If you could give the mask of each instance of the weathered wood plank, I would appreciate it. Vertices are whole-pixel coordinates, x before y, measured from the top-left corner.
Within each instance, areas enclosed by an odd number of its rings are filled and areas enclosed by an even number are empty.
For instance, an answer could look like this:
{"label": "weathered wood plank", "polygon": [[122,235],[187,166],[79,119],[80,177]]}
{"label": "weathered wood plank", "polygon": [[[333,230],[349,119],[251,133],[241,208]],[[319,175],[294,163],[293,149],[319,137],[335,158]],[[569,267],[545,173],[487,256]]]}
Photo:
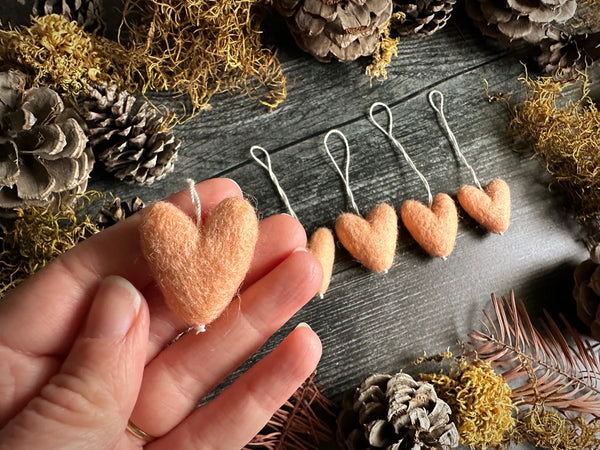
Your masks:
{"label": "weathered wood plank", "polygon": [[[460,222],[456,249],[446,262],[426,257],[402,227],[395,265],[387,275],[371,274],[356,263],[340,247],[330,290],[323,301],[314,300],[298,314],[297,321],[305,320],[314,325],[323,338],[325,350],[318,378],[335,394],[356,383],[371,370],[397,370],[422,353],[440,351],[453,344],[477,324],[480,309],[488,304],[491,291],[505,296],[512,287],[531,304],[548,296],[555,301],[569,296],[569,288],[557,289],[556,275],[562,276],[561,282],[569,282],[569,265],[586,256],[583,247],[576,240],[576,228],[557,197],[548,194],[546,178],[539,162],[512,151],[512,141],[506,130],[509,117],[503,105],[489,105],[481,95],[469,97],[471,87],[485,76],[490,79],[492,87],[506,91],[521,69],[513,65],[513,70],[495,76],[496,68],[467,74],[438,86],[448,94],[454,92],[454,97],[447,97],[448,119],[466,154],[483,181],[500,175],[511,185],[513,198],[513,224],[503,237],[483,233],[469,218]],[[297,213],[309,232],[324,224],[332,226],[337,214],[349,209],[339,179],[324,154],[320,136],[285,148],[273,154],[273,166]],[[341,128],[355,150],[350,176],[358,206],[365,212],[378,202],[387,201],[397,208],[408,198],[427,199],[422,184],[379,132],[366,119],[362,119]],[[428,179],[434,192],[455,193],[460,184],[471,181],[468,172],[457,163],[448,143],[439,128],[423,93],[391,109],[399,120],[396,134]],[[245,190],[256,195],[259,209],[267,215],[284,210],[263,169],[251,164],[238,167],[226,175],[236,178]]]}

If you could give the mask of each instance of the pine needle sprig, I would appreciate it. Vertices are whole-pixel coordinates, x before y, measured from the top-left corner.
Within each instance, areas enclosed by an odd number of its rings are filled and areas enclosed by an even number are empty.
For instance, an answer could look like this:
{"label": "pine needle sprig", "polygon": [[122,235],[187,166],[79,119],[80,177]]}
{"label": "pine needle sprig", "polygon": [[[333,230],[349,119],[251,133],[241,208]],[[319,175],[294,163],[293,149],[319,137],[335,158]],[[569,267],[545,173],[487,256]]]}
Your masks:
{"label": "pine needle sprig", "polygon": [[513,402],[517,404],[528,404],[536,406],[553,407],[562,412],[571,411],[590,414],[596,417],[600,416],[600,356],[589,342],[583,339],[568,323],[564,316],[560,316],[566,328],[565,334],[546,312],[545,319],[541,321],[541,331],[534,326],[523,303],[515,300],[513,291],[509,300],[492,295],[495,319],[484,311],[486,320],[483,324],[483,329],[469,333],[470,344],[476,351],[479,358],[492,364],[503,376],[507,382],[511,382]]}
{"label": "pine needle sprig", "polygon": [[307,450],[317,448],[333,440],[333,432],[329,422],[336,417],[334,404],[322,393],[320,386],[314,382],[315,372],[313,373],[282,407],[277,410],[264,428],[243,449],[248,450],[254,449],[277,450],[286,449]]}

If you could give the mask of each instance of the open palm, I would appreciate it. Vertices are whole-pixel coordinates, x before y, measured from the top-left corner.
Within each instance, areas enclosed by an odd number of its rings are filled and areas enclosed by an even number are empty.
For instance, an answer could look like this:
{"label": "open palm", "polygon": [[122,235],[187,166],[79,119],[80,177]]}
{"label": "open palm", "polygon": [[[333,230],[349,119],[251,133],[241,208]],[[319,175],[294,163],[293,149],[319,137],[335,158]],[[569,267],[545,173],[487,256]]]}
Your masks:
{"label": "open palm", "polygon": [[[305,250],[306,236],[299,222],[282,214],[261,221],[259,238],[253,260],[239,296],[203,334],[188,333],[169,347],[168,343],[187,327],[166,308],[140,253],[138,231],[142,212],[81,243],[14,290],[0,305],[0,448],[20,449],[43,448],[138,448],[175,449],[198,448],[233,449],[243,447],[314,369],[321,355],[320,340],[308,326],[299,326],[269,355],[253,367],[213,400],[197,409],[198,402],[253,353],[317,292],[321,278],[320,264]],[[242,196],[236,184],[227,179],[214,179],[196,185],[205,215],[224,198]],[[192,207],[188,193],[182,192],[167,199],[192,215]],[[154,438],[148,443],[125,431],[129,420]]]}

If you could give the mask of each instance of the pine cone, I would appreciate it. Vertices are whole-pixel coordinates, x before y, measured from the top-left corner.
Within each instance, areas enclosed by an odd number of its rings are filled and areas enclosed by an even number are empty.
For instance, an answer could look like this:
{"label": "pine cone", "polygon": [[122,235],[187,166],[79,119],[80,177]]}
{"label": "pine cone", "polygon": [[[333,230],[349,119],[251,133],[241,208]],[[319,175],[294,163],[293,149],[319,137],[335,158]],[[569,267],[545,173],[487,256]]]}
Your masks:
{"label": "pine cone", "polygon": [[181,142],[174,138],[172,131],[160,129],[166,117],[145,100],[139,100],[134,96],[126,92],[116,93],[116,87],[103,87],[90,89],[90,98],[83,102],[83,114],[88,126],[91,146],[98,160],[102,161],[106,170],[118,179],[127,183],[150,184],[165,177],[173,168]]}
{"label": "pine cone", "polygon": [[54,202],[63,204],[69,202],[75,194],[83,193],[87,186],[88,178],[94,162],[93,154],[87,146],[87,139],[84,131],[78,122],[76,113],[71,108],[65,109],[59,94],[48,88],[42,87],[25,90],[26,75],[16,71],[0,73],[0,168],[0,209],[24,208],[28,205],[43,206]]}
{"label": "pine cone", "polygon": [[483,34],[497,39],[505,45],[526,41],[532,44],[537,44],[546,38],[559,39],[561,31],[555,26],[569,20],[575,13],[577,6],[576,0],[506,0],[506,2],[497,0],[467,0],[467,13],[481,30]]}
{"label": "pine cone", "polygon": [[113,202],[107,207],[101,208],[96,221],[101,228],[106,228],[116,224],[116,223],[129,217],[144,208],[145,206],[144,202],[138,197],[133,198],[130,202],[123,202],[119,197],[115,197]]}
{"label": "pine cone", "polygon": [[583,262],[577,266],[574,272],[575,285],[573,291],[573,296],[576,302],[577,308],[577,315],[585,325],[590,327],[592,337],[600,342],[600,270],[598,269],[600,265],[600,246],[596,246],[591,253],[591,258]]}
{"label": "pine cone", "polygon": [[537,59],[539,66],[546,74],[553,75],[560,69],[565,76],[576,76],[577,71],[585,71],[586,66],[590,65],[595,61],[600,59],[600,32],[589,35],[562,35],[560,40],[546,39],[540,43],[540,54]]}
{"label": "pine cone", "polygon": [[560,29],[562,33],[569,35],[580,35],[582,36],[600,33],[600,4],[595,0],[578,0],[576,10],[573,16],[563,24],[556,24],[556,27]]}
{"label": "pine cone", "polygon": [[396,23],[393,28],[399,35],[404,36],[414,35],[419,36],[426,36],[431,34],[444,27],[451,16],[456,0],[394,0],[394,12],[403,12],[406,16],[405,21]]}
{"label": "pine cone", "polygon": [[381,30],[391,18],[392,10],[392,0],[274,0],[274,6],[287,20],[288,27],[300,48],[309,53],[322,62],[329,62],[332,58],[341,61],[350,61],[362,56],[368,56],[374,52]]}
{"label": "pine cone", "polygon": [[[42,16],[52,14],[57,14],[65,16],[69,21],[74,21],[83,26],[89,31],[95,31],[103,27],[103,5],[102,0],[34,0],[32,8],[32,15],[37,16]],[[22,3],[26,0],[18,0]]]}
{"label": "pine cone", "polygon": [[408,374],[400,373],[393,376],[382,374],[374,374],[367,378],[360,387],[345,396],[338,422],[338,441],[343,448],[351,450],[359,450],[383,448],[390,450],[410,450],[427,449],[446,450],[458,445],[458,434],[455,426],[450,420],[451,408],[442,400],[438,398],[432,384],[416,381]]}

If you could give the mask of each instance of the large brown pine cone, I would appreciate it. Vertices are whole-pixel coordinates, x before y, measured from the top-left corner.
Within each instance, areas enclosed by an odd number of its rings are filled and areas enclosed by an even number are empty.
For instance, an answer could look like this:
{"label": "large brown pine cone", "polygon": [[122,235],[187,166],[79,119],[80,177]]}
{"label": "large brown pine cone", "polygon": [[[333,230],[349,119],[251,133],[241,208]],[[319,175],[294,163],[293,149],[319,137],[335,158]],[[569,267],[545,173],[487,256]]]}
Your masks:
{"label": "large brown pine cone", "polygon": [[425,36],[430,35],[445,26],[451,16],[456,0],[394,0],[394,12],[403,12],[406,16],[405,22],[399,22],[395,23],[393,28],[399,35],[404,36],[414,35],[417,36]]}
{"label": "large brown pine cone", "polygon": [[[94,31],[103,27],[103,0],[34,0],[31,11],[32,16],[41,16],[53,14],[57,14],[65,16],[69,21],[74,21],[83,26],[89,31]],[[26,0],[16,0],[25,6]]]}
{"label": "large brown pine cone", "polygon": [[577,314],[584,324],[590,327],[592,337],[600,342],[600,247],[596,246],[591,253],[591,258],[578,265],[574,272],[575,286],[573,290],[573,296],[576,302],[577,308]]}
{"label": "large brown pine cone", "polygon": [[103,163],[106,170],[118,179],[127,183],[150,184],[165,177],[173,168],[181,142],[175,138],[171,130],[164,130],[162,126],[166,117],[145,99],[139,99],[126,92],[117,93],[116,87],[107,87],[90,88],[90,97],[82,103],[83,113],[89,130],[90,142],[97,159]]}
{"label": "large brown pine cone", "polygon": [[547,75],[554,75],[559,68],[564,76],[572,76],[596,60],[600,59],[600,4],[594,0],[467,0],[467,12],[484,34],[495,38],[505,45],[526,42],[539,47],[538,65]]}
{"label": "large brown pine cone", "polygon": [[0,72],[0,209],[24,208],[28,205],[42,206],[54,202],[67,203],[76,194],[84,192],[87,186],[88,178],[94,162],[94,157],[87,145],[87,139],[76,114],[72,109],[66,109],[59,95],[54,91],[45,87],[25,89],[26,76],[18,71]]}
{"label": "large brown pine cone", "polygon": [[338,429],[337,436],[339,444],[345,449],[354,450],[369,450],[383,448],[389,450],[446,450],[458,445],[458,433],[456,427],[450,420],[451,408],[442,400],[438,398],[432,385],[428,383],[415,381],[409,374],[400,373],[393,376],[385,374],[375,374],[368,377],[357,389],[346,394],[338,421]]}
{"label": "large brown pine cone", "polygon": [[506,45],[523,41],[538,45],[543,39],[549,38],[558,39],[561,31],[554,25],[565,23],[574,16],[577,6],[576,0],[467,0],[467,12],[480,29],[483,34],[497,39]]}
{"label": "large brown pine cone", "polygon": [[324,62],[334,59],[341,61],[350,61],[362,56],[368,56],[374,52],[381,30],[391,18],[392,10],[392,0],[273,0],[274,6],[287,20],[288,26],[299,47]]}

